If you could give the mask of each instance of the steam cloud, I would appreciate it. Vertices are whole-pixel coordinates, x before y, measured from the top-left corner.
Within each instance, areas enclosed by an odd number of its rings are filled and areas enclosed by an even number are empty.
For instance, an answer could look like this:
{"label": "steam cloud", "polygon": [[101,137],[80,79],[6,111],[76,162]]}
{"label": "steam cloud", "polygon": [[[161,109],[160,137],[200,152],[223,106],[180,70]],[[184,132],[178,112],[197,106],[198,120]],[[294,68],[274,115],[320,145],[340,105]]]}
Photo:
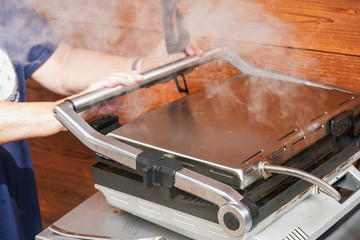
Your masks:
{"label": "steam cloud", "polygon": [[[163,38],[160,5],[159,0],[150,0],[145,3],[138,1],[120,1],[116,0],[98,1],[76,1],[68,0],[58,1],[36,0],[28,0],[38,11],[46,17],[49,22],[66,41],[83,47],[131,57],[143,56]],[[180,1],[179,6],[186,20],[188,29],[195,39],[204,39],[212,47],[216,45],[224,45],[231,49],[238,50],[238,43],[249,46],[241,49],[241,54],[248,56],[254,56],[255,62],[259,49],[255,45],[264,46],[268,45],[275,46],[281,46],[285,41],[293,41],[288,29],[295,27],[288,23],[284,23],[275,17],[260,4],[255,1],[236,1],[232,0],[218,1],[199,0],[197,1]],[[267,100],[263,96],[262,92],[273,91],[280,96],[293,96],[296,90],[284,87],[279,88],[275,80],[274,83],[268,82],[262,87],[257,82],[252,96],[253,100],[248,107],[249,112],[259,113],[253,121],[261,121],[260,116],[266,116],[260,113],[265,111]],[[287,53],[280,48],[275,48],[276,53],[269,49],[267,61],[262,61],[262,67],[269,69],[277,69],[273,62],[279,65],[279,61],[272,61],[271,56],[281,59],[284,63],[290,60]],[[132,106],[138,116],[150,106],[138,99],[134,102],[125,102],[126,107]],[[119,22],[119,19],[127,19],[133,22],[138,29],[134,29],[132,25],[125,22]],[[284,112],[289,112],[292,104],[288,102],[287,106],[283,106]],[[311,61],[297,64],[312,66],[317,63]],[[297,75],[297,66],[294,62],[292,75]],[[222,94],[233,94],[231,89],[222,90]],[[47,9],[51,9],[51,16],[46,16]],[[88,31],[89,25],[94,31]],[[213,96],[210,92],[208,97]]]}
{"label": "steam cloud", "polygon": [[[295,24],[279,20],[267,9],[255,1],[231,1],[195,1],[189,9],[187,13],[188,28],[194,36],[198,36],[208,41],[213,46],[221,44],[245,59],[249,57],[248,61],[260,64],[261,68],[272,70],[276,70],[291,63],[291,72],[286,73],[295,77],[303,75],[300,71],[308,70],[316,71],[317,62],[313,59],[298,59],[294,62],[294,56],[290,56],[288,49],[281,46],[290,46],[293,41],[299,40],[299,36],[292,36],[296,29]],[[314,112],[311,101],[305,100],[302,107],[298,108],[307,94],[303,87],[296,84],[285,84],[281,81],[273,80],[266,80],[252,75],[244,86],[247,92],[242,93],[243,97],[237,96],[228,83],[219,88],[213,88],[207,89],[207,97],[212,98],[217,95],[228,95],[221,98],[222,103],[213,110],[220,115],[230,106],[236,105],[245,110],[249,116],[249,120],[265,126],[274,122],[283,122],[283,128],[294,123],[298,123],[298,128],[309,127],[302,125],[308,123],[312,116],[316,116],[322,112]],[[327,94],[323,91],[316,101],[317,106],[323,106],[327,98]],[[305,43],[311,40],[311,36],[302,36],[301,41]],[[269,99],[269,95],[278,100]],[[284,129],[278,129],[279,134]]]}

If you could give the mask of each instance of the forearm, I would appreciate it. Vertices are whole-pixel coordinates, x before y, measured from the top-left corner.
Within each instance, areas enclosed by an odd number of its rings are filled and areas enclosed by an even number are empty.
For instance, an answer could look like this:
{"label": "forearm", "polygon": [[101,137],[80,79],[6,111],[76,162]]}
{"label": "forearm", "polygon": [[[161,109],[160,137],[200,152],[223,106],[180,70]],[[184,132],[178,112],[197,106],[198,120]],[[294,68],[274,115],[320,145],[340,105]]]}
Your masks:
{"label": "forearm", "polygon": [[93,83],[100,80],[105,76],[113,72],[131,73],[131,66],[133,59],[131,58],[126,58],[93,51],[85,49],[80,49],[76,48],[71,54],[66,63],[61,81],[65,83],[72,92],[69,93],[73,94],[83,90]]}
{"label": "forearm", "polygon": [[[131,73],[133,63],[136,58],[121,57],[85,49],[75,48],[68,45],[62,42],[47,61],[33,73],[31,77],[45,87],[54,92],[64,95],[70,95],[81,91],[91,84],[100,80],[111,73]],[[138,62],[137,69],[140,73],[148,71],[155,68],[184,58],[187,56],[184,52],[168,55],[166,51],[165,41],[161,41],[157,47]],[[194,55],[203,56],[203,51],[191,45],[186,48],[187,55]]]}
{"label": "forearm", "polygon": [[7,143],[13,141],[30,138],[48,136],[57,133],[63,129],[62,125],[58,122],[52,114],[52,109],[55,104],[54,102],[33,102],[29,103],[7,102],[0,101],[0,144]]}
{"label": "forearm", "polygon": [[71,95],[79,92],[83,90],[93,83],[100,80],[109,73],[116,72],[131,73],[131,66],[134,58],[121,57],[80,48],[74,48],[62,42],[51,57],[37,70],[33,73],[32,78],[47,88],[54,92],[64,95]]}

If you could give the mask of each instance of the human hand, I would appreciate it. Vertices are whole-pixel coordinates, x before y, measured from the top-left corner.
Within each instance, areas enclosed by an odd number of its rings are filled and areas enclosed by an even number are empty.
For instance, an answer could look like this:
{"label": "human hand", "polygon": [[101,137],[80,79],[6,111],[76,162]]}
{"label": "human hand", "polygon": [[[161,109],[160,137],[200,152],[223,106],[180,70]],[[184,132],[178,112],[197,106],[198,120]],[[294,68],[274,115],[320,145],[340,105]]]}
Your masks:
{"label": "human hand", "polygon": [[140,73],[146,72],[152,69],[174,62],[178,60],[183,59],[188,56],[194,56],[192,55],[201,56],[205,53],[204,52],[201,48],[199,48],[197,43],[195,41],[191,40],[187,46],[185,50],[186,51],[168,55],[166,47],[165,40],[163,39],[148,55],[141,59],[140,60],[137,65],[137,71],[142,72]]}
{"label": "human hand", "polygon": [[[90,85],[88,88],[78,94],[72,96],[72,98],[94,91],[104,88],[112,88],[121,85],[129,86],[139,82],[143,79],[142,75],[138,74],[136,71],[131,74],[123,73],[111,73],[103,78],[103,79]],[[84,120],[92,118],[96,116],[105,115],[113,112],[117,110],[120,106],[120,102],[116,99],[105,102],[98,106],[92,108],[79,114]]]}
{"label": "human hand", "polygon": [[[3,144],[19,140],[37,137],[49,136],[66,130],[64,126],[54,117],[53,111],[55,106],[64,102],[67,99],[63,99],[55,102],[46,101],[36,102],[14,102],[0,101],[0,108],[2,112],[6,112],[8,114],[0,114],[0,133],[1,131],[0,145]],[[142,76],[135,73],[131,74],[117,73],[113,73],[108,75],[101,80],[90,85],[87,89],[76,95],[71,96],[76,97],[83,94],[103,88],[115,87],[121,84],[126,85],[132,85],[142,80]],[[86,120],[99,115],[104,115],[115,111],[119,106],[119,102],[115,100],[111,100],[101,105],[80,113],[79,115]]]}

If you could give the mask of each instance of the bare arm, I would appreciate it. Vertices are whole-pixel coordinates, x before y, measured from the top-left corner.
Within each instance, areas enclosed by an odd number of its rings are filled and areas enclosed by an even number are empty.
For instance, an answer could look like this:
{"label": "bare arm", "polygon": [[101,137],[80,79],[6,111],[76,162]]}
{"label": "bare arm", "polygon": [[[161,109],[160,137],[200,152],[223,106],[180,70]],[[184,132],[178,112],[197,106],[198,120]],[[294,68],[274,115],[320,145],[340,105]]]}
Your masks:
{"label": "bare arm", "polygon": [[[57,49],[49,59],[37,70],[33,73],[31,77],[45,87],[54,92],[64,95],[70,95],[83,90],[90,84],[100,80],[104,76],[114,73],[131,73],[131,69],[135,58],[129,58],[116,56],[85,49],[75,48],[63,42],[61,42]],[[165,42],[161,41],[153,51],[139,61],[137,69],[141,73],[157,67],[186,57],[186,53],[179,53],[168,55],[166,52]],[[187,55],[202,55],[204,52],[193,43],[187,47],[186,51]]]}
{"label": "bare arm", "polygon": [[105,76],[113,72],[118,72],[131,73],[131,65],[134,59],[120,57],[85,49],[75,48],[63,42],[58,47],[50,58],[38,69],[33,73],[31,77],[45,87],[54,92],[64,95],[71,95],[79,92],[87,88],[90,84],[100,80]]}
{"label": "bare arm", "polygon": [[[39,68],[33,73],[31,77],[45,87],[54,92],[65,95],[72,95],[85,89],[85,92],[105,87],[114,87],[120,84],[125,85],[130,85],[142,80],[142,76],[131,73],[131,66],[134,60],[131,58],[125,58],[83,49],[74,48],[64,43],[61,43],[51,57]],[[64,129],[60,123],[52,116],[52,109],[58,102],[43,102],[17,103],[0,101],[0,109],[2,113],[0,116],[0,144],[22,139],[52,135]],[[139,66],[139,71],[146,71],[152,68],[186,57],[185,53],[180,53],[172,55],[165,55],[164,43],[160,43],[157,48],[141,60]],[[85,119],[98,115],[106,114],[115,111],[118,105],[116,101],[82,113],[82,117]],[[203,51],[195,48],[188,47],[187,52],[188,55],[201,55]]]}
{"label": "bare arm", "polygon": [[[61,124],[56,120],[52,113],[53,107],[57,104],[64,101],[66,99],[63,99],[56,102],[12,102],[0,101],[0,145],[10,142],[23,139],[48,136],[56,133],[62,130],[65,130]],[[124,74],[118,74],[105,77],[100,81],[94,83],[84,91],[78,94],[78,95],[98,89],[106,87],[114,87],[120,84],[130,85],[142,79],[140,75]],[[107,114],[113,112],[119,107],[119,103],[115,99],[95,108],[94,108],[81,113],[81,117],[88,119],[95,116]],[[76,94],[71,97],[77,96]]]}
{"label": "bare arm", "polygon": [[55,104],[51,102],[31,103],[19,103],[0,101],[0,107],[2,114],[0,114],[0,145],[9,142],[22,139],[36,137],[40,137],[50,135],[59,132],[62,128],[61,124],[52,116],[52,109]]}

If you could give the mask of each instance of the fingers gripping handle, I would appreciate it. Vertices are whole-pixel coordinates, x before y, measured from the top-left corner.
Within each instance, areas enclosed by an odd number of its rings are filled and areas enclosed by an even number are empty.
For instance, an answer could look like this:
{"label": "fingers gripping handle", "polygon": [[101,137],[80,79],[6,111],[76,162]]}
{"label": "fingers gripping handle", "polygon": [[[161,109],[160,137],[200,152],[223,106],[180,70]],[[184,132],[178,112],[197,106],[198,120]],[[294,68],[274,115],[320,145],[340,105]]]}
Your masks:
{"label": "fingers gripping handle", "polygon": [[225,52],[225,48],[220,47],[207,51],[202,57],[196,56],[192,56],[169,64],[147,72],[143,73],[143,80],[137,84],[129,86],[122,86],[122,85],[112,88],[106,88],[91,92],[75,98],[71,100],[74,106],[75,112],[78,113],[112,99],[122,96],[137,90],[145,87],[149,87],[165,79],[171,78],[177,74],[217,59],[223,59]]}

